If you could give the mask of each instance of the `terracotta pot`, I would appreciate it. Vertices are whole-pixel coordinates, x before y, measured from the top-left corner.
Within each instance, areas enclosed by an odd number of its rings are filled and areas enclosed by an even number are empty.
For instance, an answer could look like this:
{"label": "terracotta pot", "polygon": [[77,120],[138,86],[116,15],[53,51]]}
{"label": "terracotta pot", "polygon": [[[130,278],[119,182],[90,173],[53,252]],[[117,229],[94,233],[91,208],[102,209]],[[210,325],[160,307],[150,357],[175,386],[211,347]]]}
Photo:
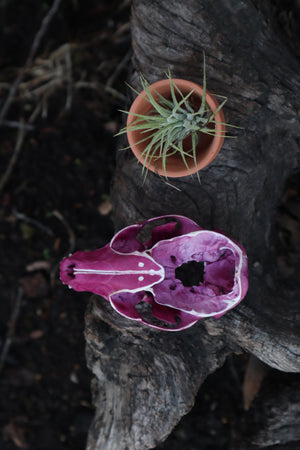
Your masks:
{"label": "terracotta pot", "polygon": [[[215,122],[222,122],[216,124],[216,135],[212,136],[205,134],[201,135],[197,149],[197,168],[192,158],[188,158],[189,171],[186,167],[180,155],[176,154],[167,158],[166,173],[167,177],[181,177],[189,175],[198,171],[212,162],[219,152],[223,144],[225,131],[225,119],[222,109],[215,116]],[[133,152],[139,161],[144,165],[145,159],[141,155],[147,143],[136,144],[146,136],[139,131],[130,131],[130,128],[127,132],[128,142]],[[180,79],[173,79],[173,81],[183,94],[187,95],[191,90],[195,90],[192,96],[196,104],[200,106],[203,89],[202,87],[192,82]],[[147,97],[145,90],[137,96],[130,109],[130,113],[147,114],[152,108],[151,104],[142,97]],[[157,100],[158,95],[154,90],[158,92],[166,98],[171,97],[170,90],[170,83],[169,79],[165,79],[152,84],[150,87],[153,97]],[[158,159],[150,163],[149,168],[152,172],[165,176],[161,161],[162,160]],[[213,112],[218,108],[219,104],[213,95],[206,90],[206,102]],[[127,121],[127,127],[135,120],[135,116],[129,113]]]}

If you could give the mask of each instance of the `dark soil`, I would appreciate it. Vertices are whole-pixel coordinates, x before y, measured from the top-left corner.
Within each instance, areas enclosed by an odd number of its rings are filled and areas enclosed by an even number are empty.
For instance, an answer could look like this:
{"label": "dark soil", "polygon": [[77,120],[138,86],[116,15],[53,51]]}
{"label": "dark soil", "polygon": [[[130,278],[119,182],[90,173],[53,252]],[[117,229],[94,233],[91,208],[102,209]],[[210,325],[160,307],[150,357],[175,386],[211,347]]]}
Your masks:
{"label": "dark soil", "polygon": [[[124,107],[125,84],[130,64],[130,31],[129,27],[130,1],[80,0],[64,0],[47,30],[33,62],[24,75],[5,118],[8,122],[0,127],[0,178],[4,175],[16,147],[23,121],[33,126],[26,131],[15,166],[0,194],[0,243],[1,259],[0,282],[0,450],[29,449],[36,450],[81,450],[85,448],[86,437],[93,414],[90,391],[91,374],[85,366],[84,313],[89,294],[74,293],[61,284],[58,274],[59,261],[74,249],[93,249],[105,245],[114,233],[110,212],[109,191],[114,170],[116,145],[113,135],[119,129],[121,118],[118,109]],[[242,383],[248,355],[240,355],[232,358],[206,381],[200,392],[194,409],[181,422],[166,442],[158,448],[166,450],[225,450],[243,427]],[[8,90],[24,66],[33,40],[52,2],[6,0],[0,3],[0,111],[8,94]],[[286,265],[285,255],[289,249],[295,219],[299,225],[299,218],[289,218],[288,227],[281,214],[278,233],[283,248],[282,267],[288,277],[292,268]],[[283,207],[286,215],[286,202],[290,199],[299,203],[299,186],[291,185],[285,194]]]}
{"label": "dark soil", "polygon": [[[129,4],[116,1],[69,1],[62,3],[41,44],[38,56],[49,62],[52,52],[68,41],[75,45],[72,51],[72,104],[66,109],[68,83],[63,79],[56,88],[46,87],[47,113],[41,110],[33,124],[35,129],[27,131],[17,163],[0,196],[0,235],[1,257],[0,284],[1,299],[0,306],[0,448],[4,450],[20,448],[39,449],[84,449],[87,431],[93,415],[90,391],[91,375],[85,365],[84,315],[88,294],[75,294],[60,283],[57,266],[64,256],[75,249],[90,249],[103,246],[113,236],[113,225],[108,212],[110,184],[115,162],[115,144],[113,135],[119,127],[120,114],[118,110],[123,104],[116,94],[89,87],[93,83],[105,84],[130,49],[129,18]],[[0,64],[0,105],[7,97],[7,90],[1,83],[12,83],[26,59],[33,39],[52,2],[20,2],[11,0],[0,5],[1,31]],[[36,105],[43,100],[42,94],[27,96],[20,88],[5,119],[12,121],[28,120]],[[1,177],[5,171],[14,150],[19,129],[6,126],[1,128],[0,145]],[[122,91],[128,72],[121,70],[112,86],[117,91],[121,85]],[[38,62],[34,62],[36,72],[25,74],[24,83],[40,76]],[[87,82],[86,88],[76,88],[77,81]],[[40,81],[34,87],[44,86],[47,81]],[[4,346],[10,343],[6,356]],[[21,301],[18,312],[18,296]]]}

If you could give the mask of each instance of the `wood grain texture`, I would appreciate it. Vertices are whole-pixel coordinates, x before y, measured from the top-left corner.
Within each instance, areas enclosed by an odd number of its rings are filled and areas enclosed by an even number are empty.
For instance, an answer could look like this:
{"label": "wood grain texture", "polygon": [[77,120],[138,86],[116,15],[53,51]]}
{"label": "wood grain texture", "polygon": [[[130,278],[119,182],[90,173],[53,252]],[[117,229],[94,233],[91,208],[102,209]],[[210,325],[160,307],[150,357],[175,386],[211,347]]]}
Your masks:
{"label": "wood grain texture", "polygon": [[149,82],[158,81],[170,67],[173,76],[185,78],[201,84],[203,51],[206,55],[208,89],[212,92],[228,96],[229,100],[224,109],[226,121],[244,128],[234,131],[235,139],[226,139],[223,148],[213,163],[201,171],[201,185],[194,176],[170,181],[171,186],[150,172],[144,184],[139,166],[130,151],[119,153],[112,194],[116,230],[144,219],[164,214],[181,214],[193,219],[204,228],[222,230],[245,247],[249,260],[249,291],[244,301],[236,308],[218,320],[204,319],[188,330],[178,333],[157,332],[135,324],[117,315],[99,298],[93,298],[88,312],[86,330],[88,363],[95,376],[93,387],[96,416],[89,433],[88,450],[152,449],[167,436],[178,421],[192,406],[195,394],[206,376],[221,365],[229,353],[242,350],[252,353],[271,367],[288,372],[300,372],[300,333],[299,280],[284,281],[276,264],[277,252],[274,237],[274,215],[288,177],[299,170],[300,162],[299,142],[300,72],[299,59],[276,34],[272,24],[260,10],[260,3],[247,0],[220,0],[209,3],[197,0],[134,0],[132,8],[132,38],[135,70],[131,82],[138,88],[138,72],[142,71]]}
{"label": "wood grain texture", "polygon": [[194,328],[181,333],[162,333],[131,322],[115,313],[107,303],[100,303],[99,298],[95,297],[91,301],[86,317],[87,362],[95,377],[92,388],[96,414],[89,435],[88,449],[114,450],[125,449],[145,449],[154,447],[169,434],[180,418],[190,410],[199,387],[206,377],[224,363],[226,356],[237,350],[236,346],[227,342],[220,336],[210,337],[200,322]]}
{"label": "wood grain texture", "polygon": [[300,429],[299,425],[300,409],[300,393],[299,389],[300,379],[300,374],[280,374],[273,371],[264,381],[262,390],[257,398],[244,418],[244,425],[243,430],[240,435],[235,437],[231,450],[256,450],[260,449],[273,450],[271,449],[291,450],[298,449],[300,442]]}

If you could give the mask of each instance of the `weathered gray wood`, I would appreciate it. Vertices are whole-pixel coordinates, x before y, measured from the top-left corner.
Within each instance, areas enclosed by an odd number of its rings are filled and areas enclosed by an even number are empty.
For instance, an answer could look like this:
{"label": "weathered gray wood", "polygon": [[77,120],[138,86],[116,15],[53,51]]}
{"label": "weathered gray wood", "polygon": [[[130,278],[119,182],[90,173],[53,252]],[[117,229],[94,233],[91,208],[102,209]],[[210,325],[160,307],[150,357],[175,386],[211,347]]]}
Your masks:
{"label": "weathered gray wood", "polygon": [[[117,315],[99,298],[93,298],[87,317],[86,331],[88,364],[96,376],[93,386],[96,415],[90,431],[88,445],[89,450],[151,449],[164,439],[181,417],[191,408],[195,394],[206,376],[220,366],[228,354],[242,349],[252,353],[272,367],[289,372],[300,372],[300,339],[299,280],[284,281],[276,263],[277,253],[273,234],[274,214],[288,177],[300,167],[299,139],[300,75],[300,61],[279,38],[259,10],[260,3],[247,0],[220,0],[209,3],[197,0],[134,0],[132,11],[132,35],[135,69],[143,73],[151,83],[161,78],[169,67],[174,77],[182,77],[201,83],[202,75],[203,49],[206,55],[208,90],[228,96],[229,100],[224,110],[227,122],[244,127],[235,131],[237,139],[227,139],[217,159],[201,173],[201,186],[193,176],[171,181],[172,187],[155,174],[150,173],[144,185],[140,168],[129,151],[120,153],[112,190],[115,229],[161,214],[180,214],[188,216],[204,228],[220,229],[243,244],[249,256],[249,291],[244,301],[235,309],[218,320],[204,319],[190,329],[179,333],[157,332],[135,324]],[[138,87],[136,72],[131,81]]]}
{"label": "weathered gray wood", "polygon": [[231,450],[256,450],[260,449],[273,450],[271,449],[291,450],[298,449],[300,444],[300,376],[293,374],[282,376],[278,374],[271,374],[265,381],[262,391],[244,418],[244,428],[231,447]]}
{"label": "weathered gray wood", "polygon": [[227,343],[221,336],[211,337],[206,333],[202,323],[197,324],[195,329],[187,330],[183,333],[163,333],[150,329],[121,317],[111,309],[107,303],[100,303],[99,298],[95,297],[91,301],[86,317],[87,362],[95,376],[92,388],[96,414],[89,433],[88,450],[148,449],[154,447],[169,434],[181,416],[187,413],[193,405],[195,396],[200,385],[207,376],[223,364],[227,355],[237,350],[236,345]]}

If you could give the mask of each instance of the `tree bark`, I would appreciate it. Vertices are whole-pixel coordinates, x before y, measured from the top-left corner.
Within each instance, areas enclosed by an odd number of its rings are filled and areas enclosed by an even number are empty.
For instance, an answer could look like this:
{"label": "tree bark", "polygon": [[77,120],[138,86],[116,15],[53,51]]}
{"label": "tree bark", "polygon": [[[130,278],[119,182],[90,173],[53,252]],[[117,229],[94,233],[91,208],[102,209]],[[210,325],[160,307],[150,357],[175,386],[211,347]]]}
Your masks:
{"label": "tree bark", "polygon": [[201,184],[192,176],[166,182],[156,174],[149,173],[144,183],[140,168],[130,151],[120,152],[112,189],[115,230],[144,219],[165,214],[180,214],[191,218],[204,228],[221,230],[245,246],[249,261],[249,292],[239,306],[218,320],[203,319],[190,329],[175,334],[150,330],[116,315],[100,298],[92,298],[87,317],[86,331],[88,364],[95,376],[93,391],[96,414],[89,436],[88,450],[140,449],[153,448],[167,436],[178,421],[192,406],[197,390],[206,377],[223,363],[228,354],[243,350],[253,354],[272,367],[285,372],[300,372],[300,338],[299,281],[296,277],[286,280],[277,265],[278,254],[274,232],[274,216],[288,177],[299,170],[300,162],[299,144],[300,68],[298,55],[275,33],[274,20],[265,20],[269,2],[262,2],[246,0],[219,0],[209,3],[197,0],[133,0],[131,25],[135,72],[131,81],[139,90],[137,73],[141,71],[150,83],[163,78],[169,67],[173,77],[185,78],[201,84],[203,66],[203,50],[206,57],[207,87],[211,92],[227,96],[229,100],[224,109],[227,122],[243,128],[234,130],[235,139],[226,139],[223,148],[213,163],[200,172]]}
{"label": "tree bark", "polygon": [[231,450],[257,450],[261,449],[270,450],[295,450],[299,448],[300,440],[300,429],[299,425],[300,409],[300,393],[299,388],[300,378],[299,374],[281,374],[274,372],[265,381],[263,388],[258,397],[247,414],[243,417],[244,425],[244,430],[231,446]]}

